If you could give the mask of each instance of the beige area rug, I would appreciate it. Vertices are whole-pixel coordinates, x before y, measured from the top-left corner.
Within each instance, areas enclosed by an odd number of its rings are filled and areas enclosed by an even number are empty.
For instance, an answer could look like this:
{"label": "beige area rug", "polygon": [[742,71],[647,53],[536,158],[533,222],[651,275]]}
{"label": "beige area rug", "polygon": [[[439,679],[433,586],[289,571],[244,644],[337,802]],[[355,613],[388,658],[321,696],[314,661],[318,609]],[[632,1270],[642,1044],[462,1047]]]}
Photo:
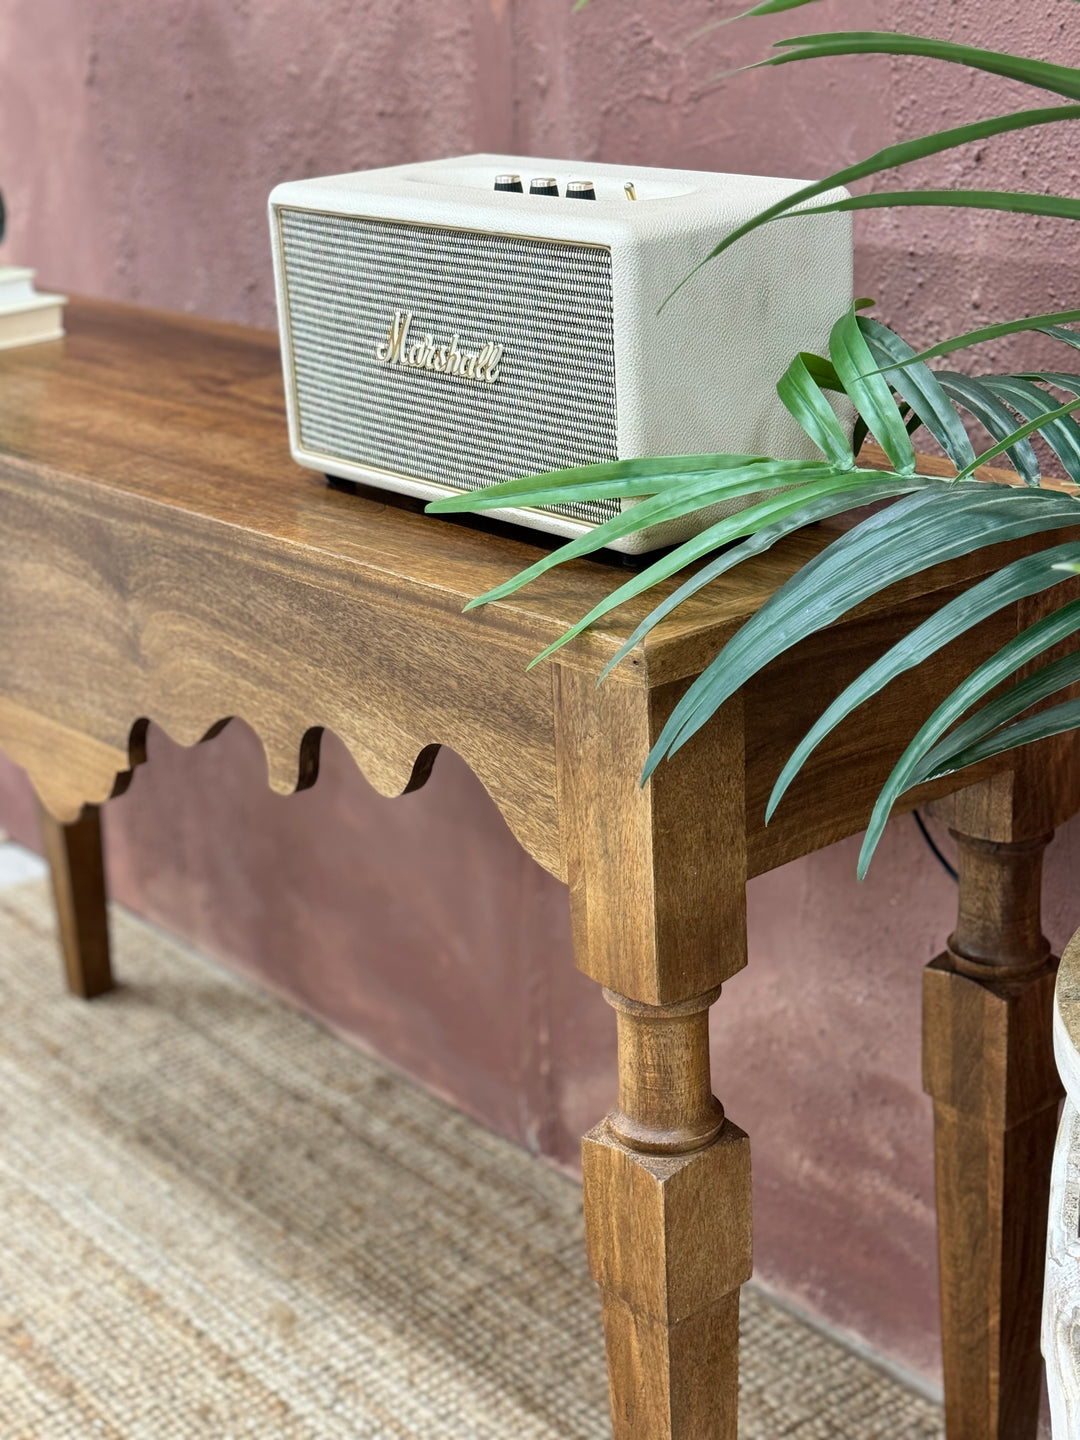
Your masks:
{"label": "beige area rug", "polygon": [[[0,1440],[467,1440],[600,1440],[609,1436],[598,1302],[584,1263],[578,1187],[259,992],[223,974],[124,913],[114,914],[116,959],[124,988],[89,1006],[62,996],[50,908],[41,882],[0,890]],[[751,1291],[746,1294],[742,1435],[749,1440],[910,1440],[941,1435],[939,1410]]]}

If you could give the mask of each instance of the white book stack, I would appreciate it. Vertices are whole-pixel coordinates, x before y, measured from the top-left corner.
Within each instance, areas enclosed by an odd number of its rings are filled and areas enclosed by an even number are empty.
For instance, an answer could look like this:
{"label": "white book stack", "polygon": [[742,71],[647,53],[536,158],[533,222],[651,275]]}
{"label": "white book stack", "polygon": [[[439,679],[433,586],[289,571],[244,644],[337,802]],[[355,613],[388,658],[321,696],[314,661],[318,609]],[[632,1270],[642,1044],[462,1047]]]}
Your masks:
{"label": "white book stack", "polygon": [[67,297],[55,294],[39,293],[34,286],[35,271],[28,268],[0,265],[0,350],[62,337],[64,333],[63,324],[63,309]]}

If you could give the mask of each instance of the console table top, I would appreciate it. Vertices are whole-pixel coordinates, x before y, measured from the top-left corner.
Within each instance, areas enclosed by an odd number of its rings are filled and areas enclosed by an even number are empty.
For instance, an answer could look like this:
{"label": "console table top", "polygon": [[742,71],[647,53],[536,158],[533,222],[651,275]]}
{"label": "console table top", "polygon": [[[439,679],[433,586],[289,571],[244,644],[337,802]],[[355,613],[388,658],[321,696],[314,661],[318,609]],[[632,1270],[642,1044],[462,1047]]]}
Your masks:
{"label": "console table top", "polygon": [[[66,341],[0,352],[0,452],[9,471],[21,462],[64,487],[89,485],[184,512],[290,547],[304,547],[332,565],[440,592],[444,601],[461,605],[534,561],[542,551],[500,526],[491,531],[432,517],[377,498],[331,490],[320,476],[293,464],[288,448],[277,336],[268,332],[102,301],[76,300],[68,307]],[[654,629],[615,677],[660,684],[698,672],[732,631],[837,532],[824,525],[791,537],[714,582]],[[497,606],[502,622],[539,651],[629,576],[626,569],[589,558],[567,563]],[[562,661],[595,671],[601,667],[653,605],[678,583],[673,579],[611,615],[563,652]],[[859,613],[865,615],[989,571],[992,563],[983,552],[938,567],[872,600]]]}

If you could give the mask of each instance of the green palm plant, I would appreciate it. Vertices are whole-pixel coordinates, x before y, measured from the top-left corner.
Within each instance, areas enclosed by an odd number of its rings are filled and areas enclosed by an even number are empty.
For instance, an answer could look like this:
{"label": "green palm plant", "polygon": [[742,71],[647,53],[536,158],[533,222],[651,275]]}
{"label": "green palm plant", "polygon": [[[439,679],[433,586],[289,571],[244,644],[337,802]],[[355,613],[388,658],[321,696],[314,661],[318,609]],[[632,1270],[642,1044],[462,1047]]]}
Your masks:
{"label": "green palm plant", "polygon": [[[642,780],[692,736],[742,684],[781,653],[888,586],[952,557],[1000,542],[1080,526],[1080,501],[1058,487],[1046,487],[1032,436],[1043,440],[1068,478],[1080,487],[1080,375],[1063,370],[970,376],[927,364],[991,340],[1036,330],[1072,352],[1080,349],[1080,310],[1050,313],[986,326],[916,353],[896,332],[864,312],[871,302],[857,302],[832,328],[828,355],[798,354],[778,382],[778,396],[821,453],[818,461],[781,461],[769,456],[721,455],[632,459],[529,477],[433,502],[428,510],[444,513],[619,497],[637,502],[471,603],[479,606],[509,595],[552,567],[642,528],[736,498],[753,502],[650,564],[623,584],[535,660],[543,660],[605,614],[688,566],[705,561],[636,628],[607,668],[619,663],[660,620],[713,579],[808,523],[884,500],[892,502],[842,535],[796,573],[730,640],[684,695],[650,753]],[[858,865],[863,876],[894,803],[908,789],[1014,747],[1080,727],[1080,702],[1067,693],[1080,679],[1080,651],[1036,667],[1049,650],[1080,632],[1080,600],[1068,600],[980,664],[926,720],[897,763],[877,799]],[[792,215],[887,206],[947,205],[1080,219],[1080,200],[1068,196],[968,190],[887,190],[813,204],[826,191],[998,134],[1079,119],[1080,104],[1057,104],[984,119],[892,146],[801,189],[722,238],[700,264],[714,263],[747,233]],[[1080,541],[1059,538],[1045,548],[1005,565],[952,600],[897,643],[840,694],[797,746],[776,783],[767,809],[770,817],[811,752],[839,723],[889,682],[1015,600],[1046,591],[1080,573]],[[876,53],[937,58],[1080,101],[1080,69],[915,35],[855,31],[805,36],[778,42],[780,53],[758,63],[773,66],[825,57]],[[911,436],[922,427],[936,440],[956,471],[954,479],[920,473]],[[1016,485],[985,484],[975,471],[993,459],[1013,470]],[[764,0],[736,20],[799,8],[817,0]],[[850,438],[827,396],[845,394],[857,414]],[[871,436],[886,454],[888,469],[859,465],[860,450]],[[995,443],[977,455],[962,417],[976,419]]]}

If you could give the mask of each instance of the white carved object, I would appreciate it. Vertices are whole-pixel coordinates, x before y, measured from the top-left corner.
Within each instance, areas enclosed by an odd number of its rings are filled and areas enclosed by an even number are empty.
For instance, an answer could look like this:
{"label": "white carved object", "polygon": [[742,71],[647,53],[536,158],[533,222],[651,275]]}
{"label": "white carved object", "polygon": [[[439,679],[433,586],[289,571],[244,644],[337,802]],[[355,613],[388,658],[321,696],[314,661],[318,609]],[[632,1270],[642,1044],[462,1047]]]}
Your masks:
{"label": "white carved object", "polygon": [[1057,1142],[1051,1183],[1042,1344],[1046,1364],[1051,1410],[1053,1440],[1080,1440],[1080,933],[1065,950],[1056,989],[1054,1024],[1055,1057],[1067,1094]]}

